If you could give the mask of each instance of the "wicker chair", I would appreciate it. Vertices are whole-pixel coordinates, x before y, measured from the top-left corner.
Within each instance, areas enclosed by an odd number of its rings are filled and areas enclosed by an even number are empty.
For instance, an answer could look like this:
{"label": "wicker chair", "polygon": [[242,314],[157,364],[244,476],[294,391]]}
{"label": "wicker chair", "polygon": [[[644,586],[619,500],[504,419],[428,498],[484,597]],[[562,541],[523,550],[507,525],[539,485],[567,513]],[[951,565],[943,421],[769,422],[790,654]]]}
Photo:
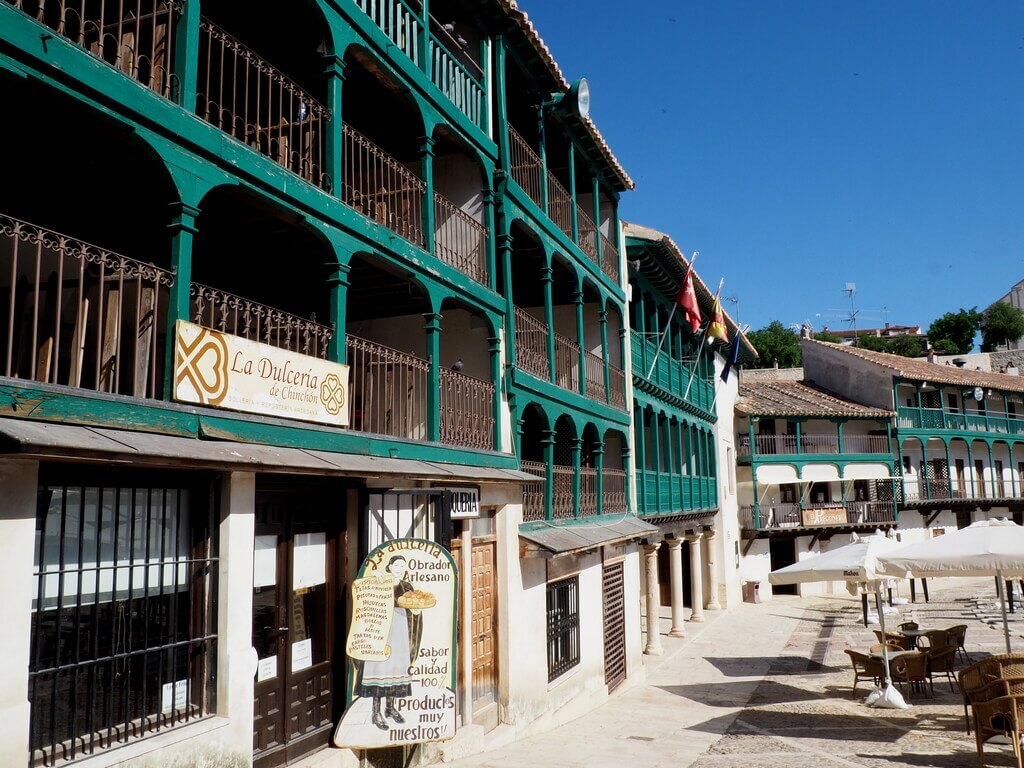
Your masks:
{"label": "wicker chair", "polygon": [[[883,647],[883,643],[876,643],[869,647],[869,652],[873,654],[878,654],[882,653]],[[889,643],[884,645],[890,653],[907,650],[892,643]]]}
{"label": "wicker chair", "polygon": [[1024,679],[1024,654],[1013,653],[990,656],[960,671],[957,677],[963,700],[965,719],[967,731],[971,733],[971,719],[968,708],[974,707],[975,703],[997,694],[998,689],[991,686],[994,681],[1005,680]]}
{"label": "wicker chair", "polygon": [[860,679],[871,679],[876,682],[885,677],[885,669],[882,661],[865,654],[849,649],[845,649],[845,651],[851,659],[855,676],[853,688],[851,696],[856,698],[856,689]]}
{"label": "wicker chair", "polygon": [[881,643],[885,642],[891,645],[895,645],[902,650],[910,650],[910,639],[900,634],[892,633],[883,633],[879,630],[874,630],[877,640]]}
{"label": "wicker chair", "polygon": [[890,668],[892,680],[900,684],[906,683],[908,688],[906,700],[910,701],[910,691],[915,683],[920,683],[924,691],[928,693],[928,653],[916,652],[902,655],[890,661]]}
{"label": "wicker chair", "polygon": [[931,648],[944,648],[950,646],[956,647],[952,639],[948,630],[930,630],[922,637],[926,638]]}
{"label": "wicker chair", "polygon": [[966,632],[968,628],[967,625],[957,625],[947,629],[946,631],[950,639],[950,644],[957,648],[958,653],[965,663],[970,663],[970,658],[965,649],[965,644]]}
{"label": "wicker chair", "polygon": [[[975,724],[976,746],[980,764],[984,766],[984,743],[993,737],[1000,736],[1006,737],[1012,746],[1018,768],[1024,768],[1020,739],[1021,734],[1024,729],[1024,694],[1002,695],[973,703]],[[996,681],[1001,684],[1006,681]]]}
{"label": "wicker chair", "polygon": [[929,683],[934,693],[933,676],[942,674],[946,676],[952,692],[956,693],[954,673],[955,674],[954,666],[957,650],[955,646],[947,646],[945,647],[931,648],[927,651],[928,655],[928,671]]}
{"label": "wicker chair", "polygon": [[905,622],[898,625],[898,630],[918,630],[920,625],[916,622]]}

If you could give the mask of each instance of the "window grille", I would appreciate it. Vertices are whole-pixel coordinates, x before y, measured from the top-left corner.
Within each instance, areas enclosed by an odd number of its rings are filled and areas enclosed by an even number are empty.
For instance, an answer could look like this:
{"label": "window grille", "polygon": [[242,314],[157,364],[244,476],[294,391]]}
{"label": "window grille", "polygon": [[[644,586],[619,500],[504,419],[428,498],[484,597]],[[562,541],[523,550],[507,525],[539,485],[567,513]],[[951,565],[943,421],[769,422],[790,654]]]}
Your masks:
{"label": "window grille", "polygon": [[36,527],[32,640],[29,670],[30,722],[30,766],[62,764],[213,713],[215,705],[215,594],[214,505],[209,503],[209,489],[164,482],[139,483],[124,477],[115,485],[42,482],[39,491]]}
{"label": "window grille", "polygon": [[547,647],[549,682],[554,680],[579,663],[580,657],[578,575],[570,578],[548,584],[546,593],[547,603]]}

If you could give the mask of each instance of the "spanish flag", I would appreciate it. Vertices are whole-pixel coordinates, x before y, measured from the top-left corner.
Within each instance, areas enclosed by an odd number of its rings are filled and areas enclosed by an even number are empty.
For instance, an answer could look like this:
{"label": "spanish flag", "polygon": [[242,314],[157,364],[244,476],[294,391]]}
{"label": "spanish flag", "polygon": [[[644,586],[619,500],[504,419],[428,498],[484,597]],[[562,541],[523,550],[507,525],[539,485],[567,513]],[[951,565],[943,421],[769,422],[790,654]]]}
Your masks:
{"label": "spanish flag", "polygon": [[689,266],[677,296],[676,302],[677,306],[682,307],[684,311],[684,317],[686,322],[690,328],[692,333],[696,334],[701,324],[702,320],[693,281],[692,266]]}
{"label": "spanish flag", "polygon": [[724,318],[724,313],[721,305],[719,296],[716,295],[711,315],[711,320],[707,332],[708,339],[716,338],[728,343],[728,334]]}

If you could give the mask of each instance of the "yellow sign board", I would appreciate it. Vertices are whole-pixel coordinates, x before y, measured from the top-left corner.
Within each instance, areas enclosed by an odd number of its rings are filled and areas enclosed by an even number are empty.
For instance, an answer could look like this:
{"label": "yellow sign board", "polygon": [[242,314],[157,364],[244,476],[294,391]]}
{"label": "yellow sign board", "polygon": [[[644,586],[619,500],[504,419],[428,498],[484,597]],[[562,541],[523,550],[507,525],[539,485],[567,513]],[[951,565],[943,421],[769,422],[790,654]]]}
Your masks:
{"label": "yellow sign board", "polygon": [[843,507],[830,507],[826,508],[807,508],[802,511],[803,525],[809,527],[825,525],[840,525],[848,523],[847,510]]}
{"label": "yellow sign board", "polygon": [[349,426],[349,370],[348,366],[293,352],[179,320],[176,325],[173,398],[178,401],[284,418],[288,418],[339,426]]}

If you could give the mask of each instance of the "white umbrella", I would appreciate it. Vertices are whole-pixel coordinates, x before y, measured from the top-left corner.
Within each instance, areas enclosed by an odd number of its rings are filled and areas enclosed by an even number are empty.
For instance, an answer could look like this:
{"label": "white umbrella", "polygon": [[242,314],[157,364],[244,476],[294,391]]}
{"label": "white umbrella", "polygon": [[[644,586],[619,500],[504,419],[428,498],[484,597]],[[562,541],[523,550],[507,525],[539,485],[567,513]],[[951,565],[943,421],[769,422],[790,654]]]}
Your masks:
{"label": "white umbrella", "polygon": [[901,694],[892,685],[887,644],[884,640],[886,631],[879,580],[889,578],[879,573],[878,556],[898,545],[878,530],[874,535],[863,537],[853,533],[851,543],[769,573],[770,584],[790,584],[829,581],[846,581],[848,586],[875,583],[876,608],[883,639],[882,652],[885,671],[884,689],[873,691],[866,700],[869,705],[894,708],[907,708]]}
{"label": "white umbrella", "polygon": [[995,576],[1003,620],[1006,649],[1010,653],[1010,638],[1005,604],[1004,579],[1024,577],[1024,528],[1006,519],[991,519],[976,522],[966,528],[921,542],[901,547],[878,557],[880,573],[893,577],[966,577]]}

